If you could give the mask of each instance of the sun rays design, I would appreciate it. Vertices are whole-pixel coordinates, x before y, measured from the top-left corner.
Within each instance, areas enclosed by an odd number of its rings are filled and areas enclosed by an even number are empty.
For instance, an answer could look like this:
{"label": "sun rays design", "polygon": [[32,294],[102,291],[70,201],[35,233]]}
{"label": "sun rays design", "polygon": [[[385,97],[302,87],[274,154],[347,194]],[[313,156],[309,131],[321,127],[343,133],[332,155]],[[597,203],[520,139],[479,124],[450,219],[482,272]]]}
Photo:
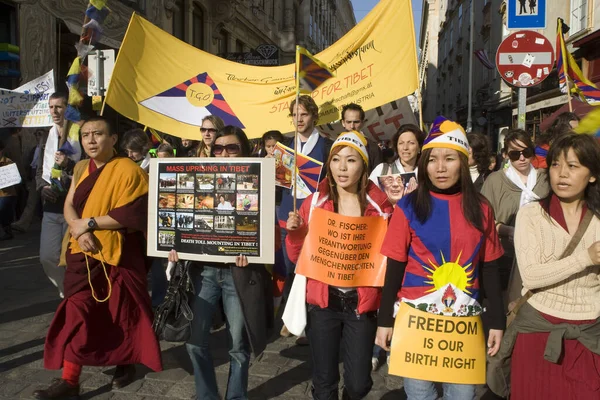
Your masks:
{"label": "sun rays design", "polygon": [[424,282],[427,284],[434,285],[432,289],[426,291],[426,293],[434,292],[451,283],[459,289],[468,294],[473,294],[467,289],[473,286],[473,278],[474,269],[468,271],[472,264],[472,262],[465,266],[461,266],[459,262],[462,252],[458,256],[455,262],[446,262],[443,252],[440,252],[442,259],[442,265],[438,266],[435,262],[428,260],[432,267],[432,270],[423,264],[424,269],[432,274],[426,276],[431,280]]}

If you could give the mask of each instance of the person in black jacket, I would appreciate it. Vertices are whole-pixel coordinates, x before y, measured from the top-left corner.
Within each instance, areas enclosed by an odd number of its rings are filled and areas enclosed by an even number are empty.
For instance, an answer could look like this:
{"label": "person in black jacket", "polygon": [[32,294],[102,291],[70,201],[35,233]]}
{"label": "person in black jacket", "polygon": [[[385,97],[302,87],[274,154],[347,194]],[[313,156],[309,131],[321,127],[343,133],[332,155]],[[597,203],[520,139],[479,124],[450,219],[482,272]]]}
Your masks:
{"label": "person in black jacket", "polygon": [[[265,349],[274,318],[272,295],[271,276],[262,264],[249,264],[246,255],[236,256],[236,264],[218,263],[192,262],[190,272],[194,285],[196,296],[192,304],[192,309],[194,316],[191,339],[185,344],[193,365],[197,399],[206,400],[220,400],[213,362],[209,347],[209,338],[214,314],[222,297],[226,319],[229,341],[230,370],[225,399],[245,399],[249,397],[247,392],[250,360],[250,351],[257,357]],[[252,154],[250,144],[244,132],[239,127],[227,126],[217,132],[211,150],[211,157],[248,157]],[[169,252],[169,262],[178,262],[179,258],[176,250]]]}
{"label": "person in black jacket", "polygon": [[490,146],[488,138],[484,135],[480,133],[469,133],[467,137],[469,144],[469,154],[468,161],[471,178],[476,188],[477,192],[481,192],[484,181],[491,172],[489,169],[490,163]]}
{"label": "person in black jacket", "polygon": [[365,121],[365,113],[360,105],[353,103],[349,103],[342,108],[341,117],[341,124],[347,132],[355,130],[361,132],[367,140],[367,144],[366,146],[369,157],[368,171],[370,175],[374,168],[382,162],[382,152],[377,143],[377,142],[370,138],[362,131]]}
{"label": "person in black jacket", "polygon": [[[299,153],[306,155],[316,160],[324,163],[327,159],[333,142],[320,134],[316,127],[319,109],[312,97],[308,95],[299,96],[298,106],[295,100],[291,103],[289,111],[294,123],[298,130],[298,143],[294,143],[293,137],[286,141],[285,145],[293,149],[297,148]],[[286,300],[291,289],[294,277],[295,265],[288,257],[285,245],[285,239],[287,235],[286,224],[290,214],[296,211],[300,208],[303,202],[310,194],[297,191],[296,210],[294,210],[293,199],[293,187],[290,189],[284,189],[282,194],[281,203],[277,213],[277,217],[281,231],[281,238],[287,274],[283,294],[284,301]],[[286,337],[291,335],[284,324],[281,330],[280,335]],[[296,343],[300,345],[304,345],[308,344],[303,336]],[[324,167],[319,178],[319,182],[323,179],[326,172]]]}

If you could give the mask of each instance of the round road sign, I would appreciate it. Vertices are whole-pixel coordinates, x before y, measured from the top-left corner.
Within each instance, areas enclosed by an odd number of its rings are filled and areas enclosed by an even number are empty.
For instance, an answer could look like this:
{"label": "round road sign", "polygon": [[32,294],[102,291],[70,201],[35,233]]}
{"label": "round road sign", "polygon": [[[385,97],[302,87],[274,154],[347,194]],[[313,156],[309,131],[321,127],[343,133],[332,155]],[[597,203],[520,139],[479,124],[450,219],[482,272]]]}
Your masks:
{"label": "round road sign", "polygon": [[542,35],[534,31],[524,30],[513,33],[504,39],[498,48],[496,55],[496,62],[497,68],[502,78],[509,84],[516,87],[523,88],[534,86],[540,84],[550,73],[554,64],[554,50],[549,40]]}

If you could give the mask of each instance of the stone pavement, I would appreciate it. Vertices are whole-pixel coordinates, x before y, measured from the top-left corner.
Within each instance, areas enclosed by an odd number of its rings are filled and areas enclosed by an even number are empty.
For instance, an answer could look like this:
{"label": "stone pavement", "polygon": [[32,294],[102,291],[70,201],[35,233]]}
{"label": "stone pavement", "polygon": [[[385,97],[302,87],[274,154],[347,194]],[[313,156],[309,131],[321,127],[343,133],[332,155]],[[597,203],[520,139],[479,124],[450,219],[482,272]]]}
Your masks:
{"label": "stone pavement", "polygon": [[[26,234],[17,235],[15,239],[0,243],[0,399],[30,399],[33,391],[48,385],[53,378],[60,377],[60,371],[48,371],[43,368],[43,348],[45,335],[59,301],[57,291],[47,279],[38,260],[39,242],[39,224]],[[110,384],[114,367],[85,367],[81,377],[82,399],[142,400],[161,399],[194,399],[194,385],[191,364],[183,345],[162,342],[164,371],[156,373],[138,365],[137,380],[121,390],[111,390]],[[293,339],[276,338],[258,360],[252,360],[249,382],[249,399],[310,399],[310,381],[311,365],[308,347],[295,346]],[[385,366],[373,374],[374,386],[367,399],[405,399],[401,378],[388,376]],[[220,391],[224,394],[228,373],[227,336],[222,328],[213,334],[211,343]]]}

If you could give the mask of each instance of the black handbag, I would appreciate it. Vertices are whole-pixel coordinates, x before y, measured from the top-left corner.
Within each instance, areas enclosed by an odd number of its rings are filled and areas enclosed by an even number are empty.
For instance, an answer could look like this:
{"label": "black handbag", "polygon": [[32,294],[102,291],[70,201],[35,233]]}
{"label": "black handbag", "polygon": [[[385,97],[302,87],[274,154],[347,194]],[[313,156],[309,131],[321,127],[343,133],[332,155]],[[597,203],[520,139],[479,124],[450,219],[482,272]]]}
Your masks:
{"label": "black handbag", "polygon": [[174,269],[173,275],[170,281],[165,298],[161,304],[156,310],[153,325],[153,329],[160,340],[164,340],[170,342],[183,342],[189,340],[192,330],[193,313],[190,305],[195,295],[194,288],[189,274],[190,262],[185,261],[177,263]]}

